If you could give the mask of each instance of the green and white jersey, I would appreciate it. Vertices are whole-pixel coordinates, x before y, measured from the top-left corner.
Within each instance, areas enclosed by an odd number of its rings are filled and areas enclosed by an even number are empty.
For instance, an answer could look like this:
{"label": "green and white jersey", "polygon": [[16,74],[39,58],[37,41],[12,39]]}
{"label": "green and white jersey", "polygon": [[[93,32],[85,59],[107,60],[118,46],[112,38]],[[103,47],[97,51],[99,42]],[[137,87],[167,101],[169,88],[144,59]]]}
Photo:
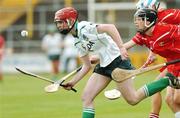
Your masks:
{"label": "green and white jersey", "polygon": [[81,21],[82,22],[78,23],[77,30],[78,28],[78,38],[75,38],[75,46],[78,50],[79,54],[80,57],[84,56],[90,53],[91,52],[98,55],[100,59],[100,66],[103,67],[104,67],[110,64],[113,60],[119,56],[120,56],[120,51],[118,47],[111,37],[106,33],[98,34],[96,26],[98,25],[96,24],[92,24],[91,22]]}

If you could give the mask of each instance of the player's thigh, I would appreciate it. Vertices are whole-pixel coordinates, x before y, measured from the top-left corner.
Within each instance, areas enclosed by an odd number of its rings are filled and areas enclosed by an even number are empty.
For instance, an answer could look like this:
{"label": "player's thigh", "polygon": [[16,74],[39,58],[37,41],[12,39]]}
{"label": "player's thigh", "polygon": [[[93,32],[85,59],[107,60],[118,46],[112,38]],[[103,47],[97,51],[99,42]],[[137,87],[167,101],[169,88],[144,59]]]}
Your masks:
{"label": "player's thigh", "polygon": [[135,97],[136,96],[136,92],[133,81],[132,79],[127,79],[129,80],[126,80],[120,83],[117,83],[117,87],[120,91],[122,95],[125,99],[131,99]]}
{"label": "player's thigh", "polygon": [[171,87],[167,87],[166,93],[166,97],[165,98],[167,103],[170,102],[174,101],[173,100],[174,93],[174,89]]}
{"label": "player's thigh", "polygon": [[[180,96],[180,89],[175,89],[174,92],[174,99],[175,103],[176,103],[180,104],[180,98],[179,100]],[[180,77],[177,78],[180,79]]]}
{"label": "player's thigh", "polygon": [[81,97],[85,98],[92,99],[96,97],[111,81],[112,80],[108,77],[101,75],[97,73],[93,73],[87,82],[87,83],[84,89],[83,96]]}

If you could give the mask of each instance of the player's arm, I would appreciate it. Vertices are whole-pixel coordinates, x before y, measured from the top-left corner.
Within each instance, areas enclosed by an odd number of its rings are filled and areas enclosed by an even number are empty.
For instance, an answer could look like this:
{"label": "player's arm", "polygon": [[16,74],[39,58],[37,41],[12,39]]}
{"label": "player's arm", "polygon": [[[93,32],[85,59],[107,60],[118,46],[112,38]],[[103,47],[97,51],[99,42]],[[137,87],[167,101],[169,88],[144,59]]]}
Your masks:
{"label": "player's arm", "polygon": [[153,63],[156,59],[156,54],[151,51],[149,51],[149,53],[148,57],[146,61],[143,65],[142,68],[144,68]]}
{"label": "player's arm", "polygon": [[97,55],[91,55],[90,58],[91,64],[96,64],[100,62],[99,56]]}
{"label": "player's arm", "polygon": [[124,46],[127,50],[135,46],[137,44],[132,40],[129,41],[125,43],[124,42]]}
{"label": "player's arm", "polygon": [[126,59],[128,56],[127,50],[124,48],[122,39],[116,27],[114,26],[116,25],[110,24],[101,24],[97,26],[97,29],[98,33],[106,33],[111,36],[114,41],[119,48],[121,52],[122,56],[121,54],[122,58]]}
{"label": "player's arm", "polygon": [[91,65],[90,58],[89,60],[89,55],[84,55],[86,56],[80,57],[80,58],[82,62],[83,66],[82,64],[82,69],[75,75],[73,79],[74,83],[76,83],[80,80],[88,73],[92,66]]}
{"label": "player's arm", "polygon": [[63,88],[66,88],[64,89],[71,90],[72,87],[76,84],[88,73],[92,66],[91,67],[91,63],[88,55],[87,55],[80,57],[80,58],[83,64],[81,69],[73,78],[73,79],[63,85],[67,86]]}

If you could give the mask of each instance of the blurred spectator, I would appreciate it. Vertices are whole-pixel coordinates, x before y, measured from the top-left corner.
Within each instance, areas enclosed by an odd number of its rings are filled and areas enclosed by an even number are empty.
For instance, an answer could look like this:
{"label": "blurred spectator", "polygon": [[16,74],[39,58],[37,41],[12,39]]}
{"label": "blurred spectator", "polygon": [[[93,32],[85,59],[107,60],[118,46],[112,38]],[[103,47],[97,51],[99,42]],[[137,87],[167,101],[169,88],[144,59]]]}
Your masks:
{"label": "blurred spectator", "polygon": [[50,25],[49,27],[48,25],[48,33],[43,37],[42,42],[42,48],[45,52],[46,51],[48,58],[51,62],[52,72],[52,78],[53,80],[57,80],[57,78],[59,71],[59,65],[62,47],[62,35],[56,32],[56,29],[54,25]]}
{"label": "blurred spectator", "polygon": [[5,41],[4,37],[0,34],[0,81],[4,80],[3,79],[2,68],[2,61],[5,47]]}
{"label": "blurred spectator", "polygon": [[64,44],[63,42],[64,49],[62,55],[62,71],[65,72],[70,72],[74,70],[77,66],[77,55],[78,57],[77,51],[73,44],[74,44],[74,37],[70,34],[68,34],[64,39]]}

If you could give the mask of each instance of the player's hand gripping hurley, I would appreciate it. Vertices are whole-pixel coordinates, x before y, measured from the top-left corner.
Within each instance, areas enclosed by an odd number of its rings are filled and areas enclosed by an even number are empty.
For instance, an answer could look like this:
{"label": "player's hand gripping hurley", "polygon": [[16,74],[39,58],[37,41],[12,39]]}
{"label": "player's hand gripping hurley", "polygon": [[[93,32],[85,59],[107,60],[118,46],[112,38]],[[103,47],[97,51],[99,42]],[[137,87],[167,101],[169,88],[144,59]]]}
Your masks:
{"label": "player's hand gripping hurley", "polygon": [[[52,84],[49,85],[45,87],[45,91],[48,92],[56,92],[58,90],[59,86],[65,87],[67,86],[63,85],[63,82],[67,79],[74,75],[75,74],[79,71],[80,71],[82,67],[80,67],[78,68],[67,75],[65,76],[61,79]],[[73,90],[74,92],[78,92],[73,88],[70,89]]]}
{"label": "player's hand gripping hurley", "polygon": [[134,70],[128,70],[117,68],[113,70],[112,75],[113,80],[117,82],[121,82],[130,78],[134,77],[134,76],[142,74],[146,72],[160,68],[164,66],[167,66],[172,64],[179,63],[180,61],[180,59],[176,59],[178,60],[175,60],[168,62],[160,64],[154,66],[150,66],[145,68],[142,68]]}
{"label": "player's hand gripping hurley", "polygon": [[[58,91],[59,87],[60,86],[65,87],[65,85],[63,85],[63,82],[67,79],[74,75],[80,70],[81,70],[82,67],[80,67],[68,74],[59,80],[58,81],[54,81],[44,77],[34,74],[30,72],[28,72],[24,70],[17,67],[15,67],[17,71],[18,71],[26,75],[27,75],[43,80],[51,83],[53,83],[49,85],[44,88],[46,92],[53,92]],[[72,91],[77,92],[74,88],[71,88]]]}

